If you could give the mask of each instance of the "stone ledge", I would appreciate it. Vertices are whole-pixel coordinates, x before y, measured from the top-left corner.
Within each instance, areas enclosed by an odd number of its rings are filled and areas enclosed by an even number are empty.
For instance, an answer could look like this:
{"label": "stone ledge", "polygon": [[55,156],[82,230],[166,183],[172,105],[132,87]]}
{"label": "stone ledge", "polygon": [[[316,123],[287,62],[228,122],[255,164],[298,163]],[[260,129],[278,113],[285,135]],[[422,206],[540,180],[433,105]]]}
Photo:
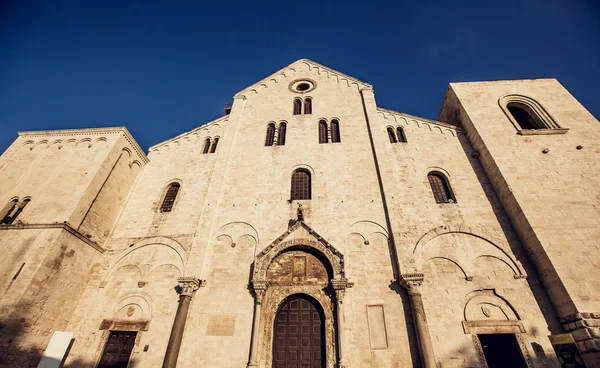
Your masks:
{"label": "stone ledge", "polygon": [[96,250],[101,253],[105,253],[105,249],[95,242],[89,239],[77,230],[70,226],[67,222],[59,223],[48,223],[30,224],[20,223],[16,222],[18,223],[10,224],[0,225],[0,230],[14,230],[37,229],[62,229],[68,232]]}

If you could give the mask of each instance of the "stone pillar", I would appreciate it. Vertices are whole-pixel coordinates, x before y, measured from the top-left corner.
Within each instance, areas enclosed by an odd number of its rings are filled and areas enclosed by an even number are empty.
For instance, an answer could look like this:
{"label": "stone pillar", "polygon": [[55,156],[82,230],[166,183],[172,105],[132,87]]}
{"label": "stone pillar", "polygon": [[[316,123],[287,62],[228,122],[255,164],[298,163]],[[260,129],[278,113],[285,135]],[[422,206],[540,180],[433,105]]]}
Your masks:
{"label": "stone pillar", "polygon": [[258,362],[257,358],[258,352],[258,341],[260,328],[261,310],[261,304],[268,286],[267,281],[253,281],[252,284],[255,295],[255,303],[253,321],[253,326],[252,330],[250,351],[249,355],[249,359],[247,367],[254,367],[258,366]]}
{"label": "stone pillar", "polygon": [[431,341],[426,317],[421,295],[421,287],[424,277],[423,273],[413,273],[411,274],[405,274],[401,275],[400,283],[408,292],[415,326],[422,364],[423,368],[435,368],[436,366],[434,353]]}
{"label": "stone pillar", "polygon": [[190,303],[194,292],[200,287],[205,285],[205,280],[201,280],[191,277],[181,277],[177,279],[179,284],[177,288],[180,294],[179,303],[170,336],[162,368],[176,368],[178,356],[180,349]]}
{"label": "stone pillar", "polygon": [[346,289],[353,286],[353,283],[348,282],[346,278],[342,277],[331,279],[332,286],[335,291],[336,295],[336,307],[337,329],[338,351],[338,358],[339,356],[338,367],[341,368],[346,368],[345,346],[344,333],[344,325],[345,319],[343,305],[343,301],[345,294]]}

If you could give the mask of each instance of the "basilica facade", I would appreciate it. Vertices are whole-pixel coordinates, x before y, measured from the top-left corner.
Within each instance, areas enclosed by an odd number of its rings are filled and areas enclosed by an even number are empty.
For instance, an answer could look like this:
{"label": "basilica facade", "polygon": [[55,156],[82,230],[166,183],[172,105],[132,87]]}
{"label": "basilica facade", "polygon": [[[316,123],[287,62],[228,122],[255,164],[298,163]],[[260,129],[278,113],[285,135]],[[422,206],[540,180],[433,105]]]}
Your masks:
{"label": "basilica facade", "polygon": [[455,367],[600,367],[600,124],[555,78],[449,84],[437,122],[377,106],[372,85],[303,58],[234,95],[233,102],[222,117],[151,147],[146,155],[125,127],[22,132],[0,158],[0,242],[3,260],[0,264],[0,367],[36,367],[41,359],[68,367],[258,367],[262,368]]}

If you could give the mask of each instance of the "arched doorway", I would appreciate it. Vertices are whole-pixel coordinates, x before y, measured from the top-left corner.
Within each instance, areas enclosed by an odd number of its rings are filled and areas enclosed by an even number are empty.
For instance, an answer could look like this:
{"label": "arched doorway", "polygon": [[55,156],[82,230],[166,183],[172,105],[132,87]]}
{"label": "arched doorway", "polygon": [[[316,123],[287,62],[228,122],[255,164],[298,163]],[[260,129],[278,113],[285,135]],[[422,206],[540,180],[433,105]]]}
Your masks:
{"label": "arched doorway", "polygon": [[324,316],[318,303],[308,296],[296,294],[289,297],[282,303],[277,312],[275,320],[273,344],[273,368],[291,368],[300,367],[321,368],[325,367],[325,341]]}

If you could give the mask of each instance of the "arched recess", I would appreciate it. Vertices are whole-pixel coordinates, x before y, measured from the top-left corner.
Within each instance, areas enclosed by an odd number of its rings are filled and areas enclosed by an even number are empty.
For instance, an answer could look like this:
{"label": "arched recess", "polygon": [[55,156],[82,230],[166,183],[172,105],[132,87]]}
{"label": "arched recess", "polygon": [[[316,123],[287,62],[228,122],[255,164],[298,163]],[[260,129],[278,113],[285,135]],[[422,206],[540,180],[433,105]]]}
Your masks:
{"label": "arched recess", "polygon": [[473,291],[467,294],[461,304],[463,311],[463,327],[465,334],[490,333],[526,333],[525,328],[518,313],[507,300],[497,294],[494,289],[483,289]]}
{"label": "arched recess", "polygon": [[100,325],[100,330],[106,330],[102,338],[104,346],[108,337],[108,331],[116,331],[120,330],[131,331],[147,331],[152,319],[152,300],[150,296],[142,292],[137,292],[134,294],[130,294],[122,298],[116,303],[112,309],[111,317],[103,320]]}
{"label": "arched recess", "polygon": [[521,265],[514,258],[498,245],[484,237],[475,233],[473,229],[465,226],[458,227],[446,226],[440,226],[431,230],[421,237],[413,249],[414,266],[416,272],[420,272],[421,268],[429,259],[436,258],[445,258],[457,264],[465,274],[466,279],[469,280],[473,277],[473,263],[478,257],[486,256],[497,258],[509,267],[515,278],[524,278],[526,275]]}
{"label": "arched recess", "polygon": [[[164,253],[158,258],[155,254],[140,258],[157,258],[150,263],[139,265],[142,273],[142,278],[146,277],[148,274],[158,266],[164,264],[171,264],[179,270],[182,277],[185,273],[185,266],[187,259],[187,254],[184,248],[175,240],[165,237],[152,237],[131,245],[118,255],[112,263],[107,272],[104,281],[105,283],[117,269],[129,264],[138,264],[140,260],[136,255],[145,256],[140,253],[152,246],[155,251]],[[161,262],[157,261],[161,258]]]}

